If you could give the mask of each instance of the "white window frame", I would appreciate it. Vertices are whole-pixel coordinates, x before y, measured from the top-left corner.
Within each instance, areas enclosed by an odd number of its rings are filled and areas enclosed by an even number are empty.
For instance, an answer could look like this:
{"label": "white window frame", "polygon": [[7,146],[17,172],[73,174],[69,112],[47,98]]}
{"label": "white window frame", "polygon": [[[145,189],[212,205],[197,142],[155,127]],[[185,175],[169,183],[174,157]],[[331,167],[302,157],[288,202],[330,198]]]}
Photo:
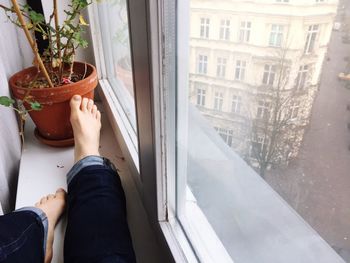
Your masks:
{"label": "white window frame", "polygon": [[236,113],[234,114],[239,114],[241,113],[242,101],[242,97],[237,95],[233,95],[232,98],[231,112]]}
{"label": "white window frame", "polygon": [[239,37],[239,42],[248,43],[250,42],[251,28],[252,22],[250,21],[242,21],[240,22]]}
{"label": "white window frame", "polygon": [[225,143],[230,147],[232,147],[234,139],[234,131],[231,129],[222,128],[218,127],[214,127],[214,128],[218,133]]}
{"label": "white window frame", "polygon": [[308,65],[301,65],[298,72],[295,85],[296,90],[300,91],[305,89],[307,84],[309,71],[310,69],[310,65],[306,64]]}
{"label": "white window frame", "polygon": [[304,50],[304,54],[309,54],[313,52],[314,52],[318,37],[320,26],[319,24],[315,24],[313,25],[309,25],[308,28],[305,45]]}
{"label": "white window frame", "polygon": [[244,60],[236,60],[236,65],[235,70],[234,79],[240,81],[244,81],[245,77],[246,71],[247,62]]}
{"label": "white window frame", "polygon": [[[138,141],[136,132],[130,120],[137,117],[128,115],[131,113],[126,111],[112,86],[116,86],[120,84],[114,79],[109,78],[114,68],[113,63],[110,58],[108,59],[107,53],[112,54],[110,43],[105,37],[109,34],[109,28],[107,18],[106,16],[101,15],[101,12],[106,12],[104,6],[100,6],[100,10],[96,5],[92,5],[88,10],[89,15],[93,21],[91,24],[91,30],[94,43],[93,48],[95,56],[96,67],[98,72],[100,89],[99,90],[99,94],[107,108],[107,113],[112,127],[119,135],[118,140],[123,138],[121,145],[124,151],[128,153],[126,157],[132,166],[135,168],[133,174],[138,185],[140,184],[139,171],[140,171],[138,153]],[[105,30],[103,34],[101,30]]]}
{"label": "white window frame", "polygon": [[[261,154],[269,145],[269,140],[266,136],[262,135],[257,135],[256,137],[251,140],[250,153],[249,151],[250,158],[255,159],[257,159],[257,156],[255,155],[261,155]],[[254,149],[256,145],[259,145],[259,151],[258,153],[254,152]]]}
{"label": "white window frame", "polygon": [[300,111],[300,105],[299,101],[294,100],[290,103],[289,108],[289,117],[292,119],[297,119],[299,115]]}
{"label": "white window frame", "polygon": [[214,96],[214,107],[213,105],[214,110],[221,111],[223,110],[224,97],[224,93],[221,91],[215,91]]}
{"label": "white window frame", "polygon": [[204,88],[197,88],[196,91],[197,89],[196,99],[196,103],[198,106],[202,106],[205,107],[206,91],[206,89]]}
{"label": "white window frame", "polygon": [[269,46],[274,47],[280,47],[282,46],[283,38],[284,26],[279,24],[272,24],[271,26],[271,30],[269,40]]}
{"label": "white window frame", "polygon": [[276,75],[276,65],[266,64],[264,66],[264,70],[263,75],[262,84],[265,85],[273,86],[275,81]]}
{"label": "white window frame", "polygon": [[231,23],[230,19],[222,19],[220,22],[220,26],[219,39],[222,40],[230,40],[230,29]]}
{"label": "white window frame", "polygon": [[202,74],[204,75],[208,74],[208,57],[209,56],[200,54],[198,55],[197,64],[197,72],[198,74]]}
{"label": "white window frame", "polygon": [[217,65],[216,76],[221,78],[225,78],[226,74],[226,69],[227,59],[223,57],[218,57],[217,60]]}
{"label": "white window frame", "polygon": [[201,17],[200,20],[200,38],[204,38],[208,39],[209,38],[210,26],[210,18],[206,17]]}
{"label": "white window frame", "polygon": [[257,111],[256,118],[259,119],[264,119],[262,120],[269,119],[270,117],[270,112],[269,107],[270,109],[271,103],[269,101],[261,100],[259,100],[257,106]]}

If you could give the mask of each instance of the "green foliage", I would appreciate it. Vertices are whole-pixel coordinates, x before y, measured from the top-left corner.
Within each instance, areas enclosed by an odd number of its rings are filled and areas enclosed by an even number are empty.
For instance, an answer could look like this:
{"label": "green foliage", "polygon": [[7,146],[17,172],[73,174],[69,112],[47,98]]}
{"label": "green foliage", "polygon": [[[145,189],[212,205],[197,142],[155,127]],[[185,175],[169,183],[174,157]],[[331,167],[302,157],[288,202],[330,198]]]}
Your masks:
{"label": "green foliage", "polygon": [[[45,18],[42,14],[35,12],[28,4],[20,5],[20,10],[27,23],[25,26],[31,33],[38,32],[42,34],[43,39],[46,39],[50,42],[48,47],[41,56],[42,61],[45,63],[45,67],[51,77],[51,81],[57,86],[62,85],[63,81],[63,76],[72,74],[72,68],[76,51],[76,49],[80,47],[85,48],[88,46],[88,42],[83,38],[84,29],[88,25],[81,13],[88,5],[92,4],[92,0],[71,0],[70,7],[63,11],[66,15],[65,21],[59,21],[59,25],[55,25],[55,18],[57,18],[58,11],[54,9],[50,17],[49,21],[45,21]],[[15,9],[12,7],[6,7],[0,4],[0,9],[4,10],[9,20],[19,27],[22,27],[16,15]],[[33,110],[37,110],[35,106]],[[61,2],[57,0],[58,4]],[[54,80],[52,76],[55,76]]]}
{"label": "green foliage", "polygon": [[12,106],[15,102],[14,100],[6,96],[0,96],[0,105],[2,105],[8,107]]}
{"label": "green foliage", "polygon": [[33,102],[30,102],[31,109],[35,111],[40,111],[42,109],[42,105],[38,102],[37,101]]}
{"label": "green foliage", "polygon": [[81,35],[82,33],[81,29],[80,31],[75,32],[73,35],[73,39],[74,41],[77,45],[78,46],[82,46],[80,47],[86,48],[88,46],[88,42],[84,39],[83,39]]}
{"label": "green foliage", "polygon": [[89,2],[85,0],[72,0],[72,4],[73,8],[78,9],[83,9],[85,8],[90,4],[93,2]]}
{"label": "green foliage", "polygon": [[32,10],[28,12],[29,16],[29,17],[31,20],[33,24],[35,24],[44,23],[45,19],[43,15]]}

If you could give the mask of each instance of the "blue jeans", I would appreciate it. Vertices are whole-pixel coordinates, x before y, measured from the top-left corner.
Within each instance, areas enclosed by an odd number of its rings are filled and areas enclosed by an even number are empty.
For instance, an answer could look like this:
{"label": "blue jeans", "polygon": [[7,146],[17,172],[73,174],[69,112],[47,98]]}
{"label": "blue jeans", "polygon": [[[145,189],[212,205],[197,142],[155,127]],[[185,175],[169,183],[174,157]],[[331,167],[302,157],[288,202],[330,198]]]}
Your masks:
{"label": "blue jeans", "polygon": [[[64,247],[64,263],[90,262],[103,263],[136,262],[126,216],[125,196],[120,179],[114,166],[108,159],[97,156],[88,156],[76,163],[69,172],[67,176],[68,189],[67,202],[67,226]],[[26,207],[0,217],[0,262],[16,263],[14,262],[40,263],[44,261],[48,223],[45,213],[40,209],[33,207]]]}

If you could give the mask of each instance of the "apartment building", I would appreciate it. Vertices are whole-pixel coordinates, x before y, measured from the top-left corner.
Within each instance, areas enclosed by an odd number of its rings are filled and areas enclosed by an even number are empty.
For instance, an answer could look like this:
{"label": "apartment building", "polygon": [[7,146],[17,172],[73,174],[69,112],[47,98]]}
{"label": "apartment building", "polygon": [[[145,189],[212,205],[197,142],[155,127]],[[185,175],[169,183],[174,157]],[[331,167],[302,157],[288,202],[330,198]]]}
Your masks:
{"label": "apartment building", "polygon": [[317,93],[321,73],[331,35],[338,4],[338,0],[245,0],[219,0],[213,6],[212,1],[192,0],[191,6],[190,57],[189,96],[190,102],[196,106],[218,132],[226,143],[253,166],[260,168],[261,175],[272,165],[287,164],[289,160],[297,156],[309,120],[314,99]]}

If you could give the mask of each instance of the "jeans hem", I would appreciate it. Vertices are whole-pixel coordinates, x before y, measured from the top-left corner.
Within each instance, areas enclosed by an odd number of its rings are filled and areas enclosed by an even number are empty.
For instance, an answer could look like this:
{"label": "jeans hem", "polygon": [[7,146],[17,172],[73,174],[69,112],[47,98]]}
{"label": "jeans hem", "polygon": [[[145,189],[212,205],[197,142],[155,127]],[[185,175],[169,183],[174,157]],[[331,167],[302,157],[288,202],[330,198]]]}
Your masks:
{"label": "jeans hem", "polygon": [[104,165],[104,158],[100,156],[94,155],[89,155],[91,156],[87,156],[80,160],[76,163],[73,166],[70,170],[67,175],[67,185],[71,184],[70,183],[79,172],[84,168],[88,166],[95,165]]}
{"label": "jeans hem", "polygon": [[48,229],[48,219],[45,213],[42,209],[35,207],[24,207],[14,211],[14,212],[29,211],[34,212],[40,219],[42,223],[44,229],[44,233],[43,250],[44,256],[45,258],[46,250],[47,241]]}

